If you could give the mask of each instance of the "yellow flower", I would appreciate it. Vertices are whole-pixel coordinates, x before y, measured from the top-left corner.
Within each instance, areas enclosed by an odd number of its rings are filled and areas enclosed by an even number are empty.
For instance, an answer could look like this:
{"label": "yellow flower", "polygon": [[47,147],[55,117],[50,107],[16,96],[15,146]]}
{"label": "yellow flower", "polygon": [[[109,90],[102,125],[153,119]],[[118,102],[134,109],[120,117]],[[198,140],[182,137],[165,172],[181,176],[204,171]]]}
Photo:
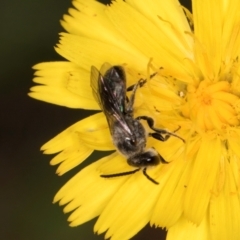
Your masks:
{"label": "yellow flower", "polygon": [[[240,0],[192,0],[193,14],[182,8],[177,0],[126,0],[115,0],[109,7],[92,0],[78,0],[73,2],[75,9],[69,9],[69,15],[65,15],[62,24],[68,33],[62,33],[56,51],[69,61],[63,62],[42,63],[35,66],[36,72],[35,82],[41,84],[32,88],[30,97],[71,108],[100,109],[93,96],[90,84],[90,69],[92,65],[99,69],[105,61],[113,65],[122,65],[127,73],[127,85],[135,84],[140,78],[148,79],[146,86],[139,89],[136,97],[135,116],[142,115],[152,116],[156,121],[157,126],[173,131],[181,126],[177,134],[185,139],[185,143],[172,136],[167,142],[161,142],[148,137],[148,146],[155,148],[170,164],[161,164],[148,170],[148,174],[161,184],[156,185],[146,179],[141,171],[131,175],[106,179],[99,176],[103,174],[111,174],[129,171],[135,169],[128,165],[126,159],[116,152],[91,164],[73,177],[55,196],[54,201],[64,205],[64,212],[72,212],[68,220],[71,226],[76,226],[99,216],[94,229],[97,233],[107,232],[105,237],[116,240],[129,239],[148,223],[168,229],[168,240],[188,239],[215,240],[240,239],[240,203],[239,199],[240,175],[240,70],[239,65],[240,43]],[[106,119],[103,113],[98,113],[73,125],[45,144],[42,148],[46,154],[60,153],[50,161],[52,165],[59,164],[57,172],[60,176],[82,162],[95,150],[114,150]],[[157,73],[153,78],[148,77],[153,73]]]}

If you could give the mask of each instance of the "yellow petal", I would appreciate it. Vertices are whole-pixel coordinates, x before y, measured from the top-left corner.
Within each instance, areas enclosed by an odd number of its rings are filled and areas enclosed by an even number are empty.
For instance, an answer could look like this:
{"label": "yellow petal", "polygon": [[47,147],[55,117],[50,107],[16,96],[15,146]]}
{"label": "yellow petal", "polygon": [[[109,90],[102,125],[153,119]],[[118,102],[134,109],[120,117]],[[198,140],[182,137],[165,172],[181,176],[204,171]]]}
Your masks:
{"label": "yellow petal", "polygon": [[[151,213],[155,204],[157,197],[159,193],[159,187],[148,180],[146,178],[141,172],[137,172],[129,177],[125,176],[129,179],[122,185],[109,202],[99,218],[94,228],[98,233],[102,233],[108,229],[108,230],[105,236],[107,238],[111,237],[111,239],[130,239],[137,232],[146,225],[150,218]],[[109,178],[108,181],[112,181]]]}
{"label": "yellow petal", "polygon": [[[182,51],[173,45],[169,44],[170,39],[163,34],[161,34],[161,29],[158,29],[157,26],[148,19],[143,15],[138,12],[123,1],[117,1],[112,3],[111,7],[109,7],[107,13],[109,17],[115,26],[122,35],[145,55],[149,58],[153,58],[154,63],[158,66],[165,67],[170,69],[174,69],[181,74],[182,72],[186,73],[184,69],[185,67],[182,62],[185,57],[186,59],[186,54],[183,54]],[[169,31],[171,31],[171,24],[166,24],[169,25]],[[188,58],[191,58],[191,54],[189,54]]]}
{"label": "yellow petal", "polygon": [[64,28],[71,34],[80,36],[84,36],[90,39],[95,39],[99,42],[104,42],[108,44],[117,48],[123,49],[123,45],[125,50],[130,53],[139,54],[138,49],[134,49],[129,43],[117,30],[111,22],[107,15],[105,11],[107,6],[100,3],[94,0],[94,1],[90,0],[90,1],[79,0],[72,3],[77,9],[69,9],[69,15],[64,15],[64,21],[61,22]]}
{"label": "yellow petal", "polygon": [[95,109],[99,109],[99,107],[92,95],[92,90],[89,83],[90,73],[85,71],[72,63],[66,62],[50,62],[48,63],[41,63],[34,66],[36,76],[33,81],[43,85],[36,86],[31,88],[29,95],[34,98],[40,100],[63,106],[74,108]]}
{"label": "yellow petal", "polygon": [[170,41],[169,44],[176,47],[180,49],[188,55],[191,49],[192,42],[188,35],[184,34],[191,31],[189,25],[179,1],[175,0],[162,1],[148,0],[148,7],[146,7],[146,2],[143,0],[128,0],[127,3],[128,3],[137,10],[158,27],[163,36],[163,41]]}
{"label": "yellow petal", "polygon": [[[80,147],[74,145],[64,150],[51,160],[50,164],[53,165],[55,165],[61,163],[57,169],[56,172],[60,176],[72,169],[81,163],[89,157],[93,151],[94,150],[87,148],[89,147],[85,147],[83,143],[82,144],[81,148],[78,148]],[[81,142],[78,143],[81,144]]]}
{"label": "yellow petal", "polygon": [[[127,164],[127,160],[126,157],[119,155],[120,154],[116,152],[112,154],[111,153],[112,158],[111,161],[107,161],[100,165],[99,166],[98,171],[106,175],[111,174],[125,172],[127,172],[135,169]],[[108,179],[110,180],[114,180],[114,178],[112,179]],[[124,177],[127,178],[127,177],[128,176]]]}
{"label": "yellow petal", "polygon": [[233,130],[232,130],[228,136],[228,142],[231,149],[234,153],[235,154],[236,154],[239,159],[240,157],[240,143],[239,139],[240,137],[239,133]]}
{"label": "yellow petal", "polygon": [[208,77],[209,73],[206,69],[209,69],[206,62],[202,62],[200,55],[202,55],[204,50],[207,54],[206,58],[210,60],[214,58],[214,61],[211,61],[212,69],[214,76],[217,76],[221,63],[222,58],[221,54],[222,34],[222,2],[217,0],[211,0],[213,1],[205,0],[193,0],[192,2],[194,25],[194,32],[197,38],[201,44],[203,48],[197,48],[196,55],[196,59],[202,67],[203,74]]}
{"label": "yellow petal", "polygon": [[177,159],[175,164],[169,164],[162,169],[163,173],[160,179],[159,179],[161,190],[154,208],[152,216],[150,221],[151,225],[155,225],[159,227],[164,227],[169,228],[178,221],[182,214],[183,208],[182,210],[183,199],[185,191],[185,188],[182,180],[181,182],[182,175],[185,170],[186,166],[186,161],[182,159],[181,160]]}
{"label": "yellow petal", "polygon": [[[227,158],[224,162],[224,168],[223,170],[226,177],[224,182],[223,191],[218,192],[217,184],[214,190],[214,194],[210,202],[209,220],[211,236],[212,239],[224,240],[227,239],[239,239],[240,219],[240,209],[239,190],[233,177],[232,169],[231,169]],[[239,157],[238,160],[239,162]]]}
{"label": "yellow petal", "polygon": [[239,34],[240,24],[239,26],[240,17],[239,10],[240,6],[240,2],[237,0],[232,0],[230,1],[223,1],[222,8],[223,18],[222,24],[222,28],[223,36],[221,40],[222,44],[223,59],[225,59],[227,63],[231,58],[234,59],[239,55],[240,51],[240,43]]}
{"label": "yellow petal", "polygon": [[[77,174],[61,188],[54,198],[54,202],[60,201],[60,205],[68,204],[64,207],[64,212],[68,212],[73,211],[68,219],[71,223],[69,224],[72,226],[76,226],[85,222],[99,215],[102,211],[112,196],[125,180],[124,178],[119,178],[118,181],[106,181],[106,179],[100,177],[100,172],[96,171],[99,165],[106,161],[111,161],[112,157],[108,155],[108,157],[101,159],[85,168]],[[91,209],[91,211],[88,210]]]}
{"label": "yellow petal", "polygon": [[[97,113],[99,114],[92,115],[76,123],[71,126],[42,146],[41,150],[43,150],[45,154],[51,154],[59,152],[68,147],[75,145],[81,147],[82,143],[88,146],[90,145],[99,150],[112,150],[113,146],[110,140],[110,136],[105,117],[102,113]],[[108,138],[101,136],[106,136],[106,132],[108,132]],[[86,139],[86,135],[91,137]],[[80,137],[83,136],[83,138]],[[80,143],[79,141],[80,138]]]}
{"label": "yellow petal", "polygon": [[106,6],[99,2],[94,0],[90,0],[86,1],[82,0],[78,0],[73,2],[73,4],[75,8],[71,8],[68,10],[69,14],[70,15],[64,15],[64,19],[61,23],[63,27],[67,30],[67,32],[77,35],[83,35],[92,34],[91,38],[95,33],[97,37],[101,37],[101,31],[104,35],[104,30],[103,32],[101,26],[105,24],[103,24],[104,20],[107,17],[104,17],[104,10]]}
{"label": "yellow petal", "polygon": [[212,238],[210,238],[209,227],[209,222],[208,222],[206,217],[204,218],[199,226],[194,225],[194,224],[182,217],[175,225],[168,230],[167,239],[168,240],[186,240],[190,239],[199,240],[208,240]]}
{"label": "yellow petal", "polygon": [[70,170],[82,162],[92,153],[94,149],[101,150],[112,150],[114,149],[105,117],[102,113],[100,113],[91,116],[71,126],[42,146],[41,150],[43,150],[45,154],[51,154],[61,152],[52,159],[50,163],[54,165],[61,163],[57,170],[57,174],[61,175]]}
{"label": "yellow petal", "polygon": [[191,175],[189,177],[189,182],[186,187],[186,191],[184,203],[184,215],[190,220],[196,224],[199,225],[203,219],[206,214],[206,212],[209,202],[214,182],[216,181],[216,175],[218,170],[219,164],[221,157],[221,144],[219,138],[209,139],[206,135],[203,139],[196,157],[193,167]]}
{"label": "yellow petal", "polygon": [[[71,34],[62,33],[61,36],[60,43],[55,50],[61,55],[70,61],[76,64],[85,70],[90,71],[91,66],[94,65],[99,69],[104,62],[108,62],[113,65],[117,65],[125,63],[128,63],[128,66],[133,68],[140,69],[141,71],[145,70],[149,59],[140,52],[133,52],[135,51],[130,52],[126,50],[123,45],[121,48],[110,44],[96,40],[80,36],[71,35]],[[135,60],[138,59],[138,61]]]}

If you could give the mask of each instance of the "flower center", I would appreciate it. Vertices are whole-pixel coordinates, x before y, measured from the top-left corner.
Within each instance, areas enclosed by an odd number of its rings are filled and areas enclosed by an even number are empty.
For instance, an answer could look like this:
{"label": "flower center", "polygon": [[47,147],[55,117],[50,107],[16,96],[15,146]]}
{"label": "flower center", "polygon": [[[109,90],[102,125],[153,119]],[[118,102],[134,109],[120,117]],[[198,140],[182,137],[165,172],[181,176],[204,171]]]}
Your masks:
{"label": "flower center", "polygon": [[192,122],[196,124],[197,129],[207,130],[220,129],[224,129],[228,126],[234,126],[239,125],[239,116],[238,106],[240,101],[238,96],[234,95],[231,91],[231,86],[228,81],[224,81],[212,82],[208,80],[203,80],[197,85],[189,85],[187,91],[186,97],[186,101],[182,109],[182,115],[192,120]]}

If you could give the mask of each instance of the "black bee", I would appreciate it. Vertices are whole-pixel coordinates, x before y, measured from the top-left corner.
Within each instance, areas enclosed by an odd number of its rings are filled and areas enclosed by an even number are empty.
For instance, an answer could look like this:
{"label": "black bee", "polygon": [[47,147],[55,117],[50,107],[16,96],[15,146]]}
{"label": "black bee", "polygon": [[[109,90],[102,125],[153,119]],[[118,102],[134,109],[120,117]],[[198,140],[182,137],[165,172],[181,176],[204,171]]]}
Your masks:
{"label": "black bee", "polygon": [[[151,117],[145,116],[140,116],[134,119],[133,112],[133,107],[135,98],[135,94],[138,87],[141,87],[145,84],[146,80],[141,79],[134,85],[126,89],[126,79],[124,69],[120,66],[112,66],[108,63],[104,63],[99,73],[96,67],[92,66],[91,69],[91,85],[94,96],[105,115],[108,123],[113,142],[119,152],[127,158],[127,161],[130,166],[137,167],[132,171],[131,171],[106,175],[101,175],[101,177],[108,178],[122,176],[132,174],[142,169],[145,176],[153,183],[158,184],[158,182],[151,178],[146,172],[148,167],[155,166],[162,162],[163,163],[167,163],[159,153],[153,148],[145,149],[146,145],[147,137],[150,136],[161,141],[166,141],[171,136],[177,137],[184,141],[183,139],[176,134],[163,129],[158,129],[154,127],[154,121]],[[154,132],[147,134],[140,120],[146,120],[149,126]],[[133,90],[129,100],[126,94],[127,90]]]}

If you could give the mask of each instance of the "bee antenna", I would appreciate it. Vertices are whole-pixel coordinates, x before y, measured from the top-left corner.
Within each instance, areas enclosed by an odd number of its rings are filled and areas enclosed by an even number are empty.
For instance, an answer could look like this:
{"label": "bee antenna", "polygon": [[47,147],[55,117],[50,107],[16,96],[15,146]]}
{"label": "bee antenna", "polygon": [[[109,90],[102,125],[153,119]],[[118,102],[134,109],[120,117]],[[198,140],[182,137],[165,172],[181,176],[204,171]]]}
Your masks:
{"label": "bee antenna", "polygon": [[133,174],[141,169],[139,168],[137,169],[136,169],[132,171],[125,172],[112,174],[102,175],[100,175],[100,177],[105,178],[110,178],[124,176]]}
{"label": "bee antenna", "polygon": [[147,171],[146,173],[147,168],[144,168],[143,171],[144,176],[147,176],[145,177],[153,183],[158,185],[159,183],[150,177],[147,173]]}

